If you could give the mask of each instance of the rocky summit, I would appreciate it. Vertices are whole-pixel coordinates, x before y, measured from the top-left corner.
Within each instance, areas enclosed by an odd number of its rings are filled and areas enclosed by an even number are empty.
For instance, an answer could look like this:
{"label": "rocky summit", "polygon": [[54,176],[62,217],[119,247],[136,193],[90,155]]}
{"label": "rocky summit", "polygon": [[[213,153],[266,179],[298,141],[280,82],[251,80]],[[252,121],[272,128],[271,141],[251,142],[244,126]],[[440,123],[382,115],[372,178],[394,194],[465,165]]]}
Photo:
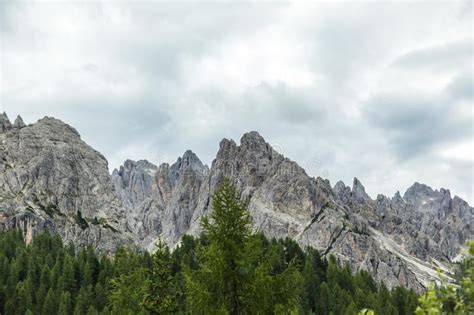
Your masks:
{"label": "rocky summit", "polygon": [[59,233],[65,242],[70,241],[79,246],[89,244],[102,251],[113,251],[119,245],[132,241],[133,235],[127,232],[125,212],[119,199],[115,192],[109,173],[106,158],[82,141],[78,132],[73,128],[57,119],[46,117],[33,124],[26,126],[20,116],[12,126],[5,112],[0,118],[0,227],[4,229],[17,228],[23,230],[29,241],[34,234],[45,229]]}
{"label": "rocky summit", "polygon": [[417,182],[402,195],[398,192],[391,198],[379,194],[374,200],[365,191],[363,184],[355,177],[351,188],[340,181],[333,188],[327,179],[311,177],[296,163],[278,153],[256,131],[243,134],[239,144],[231,140],[223,139],[211,167],[205,166],[192,151],[187,151],[172,164],[155,165],[145,160],[135,161],[128,160],[109,175],[106,158],[83,142],[75,129],[56,119],[47,117],[27,126],[19,116],[12,125],[5,113],[0,115],[0,229],[21,228],[28,242],[34,234],[46,229],[59,234],[66,242],[71,240],[77,247],[89,244],[103,252],[113,252],[119,245],[128,244],[151,250],[158,237],[164,240],[172,247],[177,245],[184,234],[199,235],[201,217],[209,213],[212,195],[225,177],[229,178],[240,191],[250,210],[254,229],[270,237],[295,239],[300,245],[316,247],[325,256],[331,255],[355,269],[365,269],[390,286],[401,284],[419,291],[424,289],[429,281],[437,279],[436,267],[449,272],[467,240],[472,239],[473,207],[446,189],[435,190]]}

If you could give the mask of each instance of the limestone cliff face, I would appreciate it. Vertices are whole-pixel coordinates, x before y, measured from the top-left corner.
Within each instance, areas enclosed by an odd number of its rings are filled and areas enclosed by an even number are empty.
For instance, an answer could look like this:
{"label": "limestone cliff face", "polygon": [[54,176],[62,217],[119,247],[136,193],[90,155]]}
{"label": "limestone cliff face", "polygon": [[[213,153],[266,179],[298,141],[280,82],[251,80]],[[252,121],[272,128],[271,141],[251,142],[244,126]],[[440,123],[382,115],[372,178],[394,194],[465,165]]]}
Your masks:
{"label": "limestone cliff face", "polygon": [[71,241],[78,245],[92,244],[102,251],[112,251],[119,245],[132,237],[125,232],[125,216],[119,200],[116,196],[108,171],[106,158],[83,142],[75,129],[57,119],[46,117],[33,124],[26,126],[19,116],[12,126],[4,113],[0,118],[0,228],[17,227],[23,229],[30,236],[44,229],[59,233],[66,242]]}
{"label": "limestone cliff face", "polygon": [[204,166],[194,153],[187,150],[173,165],[163,164],[158,167],[146,161],[140,161],[136,162],[128,160],[117,170],[113,170],[112,179],[116,190],[127,212],[127,221],[132,232],[137,236],[137,240],[142,247],[152,248],[154,242],[159,236],[172,245],[176,244],[183,234],[187,232],[191,224],[193,210],[199,207],[200,202],[207,202],[207,197],[201,201],[200,196],[208,196],[202,191],[209,172],[208,167]]}
{"label": "limestone cliff face", "polygon": [[[398,276],[402,284],[410,284],[411,279],[417,279],[421,287],[425,286],[428,281],[438,279],[436,269],[441,268],[449,273],[453,263],[467,241],[473,239],[472,228],[472,220],[474,209],[459,197],[451,198],[449,191],[444,189],[434,191],[426,185],[416,183],[409,188],[402,198],[399,191],[391,198],[379,194],[375,200],[366,199],[362,202],[353,194],[347,193],[348,189],[341,189],[341,184],[335,185],[334,190],[343,205],[358,216],[364,218],[366,229],[380,248],[391,253],[403,262],[402,277]],[[367,269],[374,271],[381,268],[388,269],[384,265],[371,263],[366,265]]]}
{"label": "limestone cliff face", "polygon": [[379,194],[374,201],[366,192],[363,185],[356,177],[350,187],[339,181],[333,188],[327,179],[310,177],[300,166],[278,153],[256,132],[243,134],[239,144],[227,139],[221,140],[218,152],[210,168],[203,164],[193,152],[187,151],[174,163],[157,166],[147,161],[127,161],[110,175],[105,158],[82,141],[76,130],[56,119],[47,117],[27,126],[19,116],[12,125],[6,114],[0,114],[0,229],[21,228],[28,242],[38,231],[49,230],[60,234],[66,242],[71,241],[78,246],[89,244],[104,252],[113,251],[121,244],[135,244],[141,248],[153,249],[153,244],[159,236],[171,246],[177,245],[184,234],[199,235],[201,218],[211,211],[212,195],[226,176],[231,179],[247,202],[253,221],[253,228],[270,237],[290,237],[303,246],[312,246],[320,250],[323,255],[332,255],[356,269],[369,270],[377,280],[383,280],[390,286],[401,284],[421,291],[428,281],[437,278],[436,266],[449,270],[466,240],[473,239],[472,230],[473,208],[457,196],[453,198],[447,189],[434,190],[425,185],[416,183],[402,196],[398,192],[391,198]]}
{"label": "limestone cliff face", "polygon": [[[303,246],[312,246],[318,249],[325,255],[334,255],[342,262],[350,264],[354,269],[367,269],[378,279],[383,280],[390,286],[400,284],[422,290],[428,281],[437,278],[436,267],[448,269],[463,243],[470,238],[472,208],[457,197],[451,199],[446,191],[437,192],[425,187],[408,190],[404,199],[398,193],[391,199],[380,194],[375,201],[368,196],[362,183],[355,177],[352,188],[339,181],[333,189],[328,180],[310,177],[294,162],[280,155],[255,131],[243,135],[238,146],[234,141],[225,139],[221,141],[217,155],[209,171],[193,154],[190,162],[186,163],[188,171],[170,171],[181,169],[188,153],[170,168],[166,163],[158,167],[142,161],[136,162],[127,161],[113,176],[117,191],[133,216],[143,245],[149,245],[154,238],[161,236],[173,247],[184,233],[198,235],[200,231],[200,218],[209,213],[212,194],[226,176],[231,179],[247,202],[252,216],[254,229],[272,237],[282,238],[287,237],[293,238]],[[423,204],[420,198],[432,200]],[[136,198],[145,195],[144,199]]]}

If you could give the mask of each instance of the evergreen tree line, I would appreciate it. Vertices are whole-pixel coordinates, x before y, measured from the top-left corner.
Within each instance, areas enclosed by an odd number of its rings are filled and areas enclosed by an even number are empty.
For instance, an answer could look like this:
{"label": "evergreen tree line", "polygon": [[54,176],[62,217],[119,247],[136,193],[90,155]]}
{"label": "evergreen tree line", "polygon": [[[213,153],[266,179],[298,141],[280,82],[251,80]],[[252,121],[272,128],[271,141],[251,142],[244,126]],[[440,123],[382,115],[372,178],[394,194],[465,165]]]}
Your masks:
{"label": "evergreen tree line", "polygon": [[377,284],[369,273],[364,271],[352,272],[348,266],[342,266],[332,257],[326,258],[313,248],[301,249],[296,242],[289,239],[279,240],[265,238],[262,234],[252,233],[249,215],[236,190],[229,182],[225,181],[221,188],[213,197],[213,212],[202,220],[203,233],[199,238],[184,236],[179,246],[172,251],[162,242],[158,242],[156,251],[152,254],[129,248],[121,248],[112,256],[100,255],[90,247],[76,250],[72,244],[64,245],[59,236],[46,233],[35,236],[31,244],[26,245],[21,231],[16,230],[0,233],[0,314],[285,314],[356,314],[362,309],[371,309],[377,314],[414,314],[419,304],[417,293],[400,286],[390,290],[383,283]]}

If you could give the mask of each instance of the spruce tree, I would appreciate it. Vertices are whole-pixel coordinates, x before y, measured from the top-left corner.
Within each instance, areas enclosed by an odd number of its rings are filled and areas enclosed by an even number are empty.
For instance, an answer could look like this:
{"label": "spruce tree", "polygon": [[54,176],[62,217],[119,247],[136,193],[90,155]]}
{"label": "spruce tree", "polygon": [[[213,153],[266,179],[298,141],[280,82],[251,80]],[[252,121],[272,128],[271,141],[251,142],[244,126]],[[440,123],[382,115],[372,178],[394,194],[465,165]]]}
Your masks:
{"label": "spruce tree", "polygon": [[[301,289],[304,283],[295,260],[288,261],[284,259],[281,270],[277,273],[272,273],[276,262],[280,256],[266,253],[260,236],[252,234],[250,216],[245,204],[241,200],[236,188],[226,178],[223,183],[213,196],[212,207],[212,212],[209,217],[204,217],[202,221],[204,243],[197,250],[197,269],[186,268],[187,305],[190,312],[199,314],[216,313],[242,314],[251,313],[275,313],[282,309],[293,312],[299,310]],[[295,250],[295,257],[300,253]]]}
{"label": "spruce tree", "polygon": [[42,314],[46,315],[55,314],[56,314],[57,310],[57,304],[58,306],[56,294],[52,288],[50,288],[46,296],[42,309]]}
{"label": "spruce tree", "polygon": [[71,293],[75,292],[76,286],[76,282],[74,276],[75,271],[74,270],[74,258],[72,257],[68,254],[66,254],[64,258],[64,260],[62,272],[59,282],[60,282],[60,289],[63,291],[67,291]]}
{"label": "spruce tree", "polygon": [[173,276],[171,270],[171,257],[169,249],[163,241],[159,240],[157,244],[157,248],[152,257],[152,266],[148,281],[145,283],[147,292],[145,296],[142,304],[146,310],[153,314],[174,314],[177,308],[175,302],[175,297],[176,295],[174,285]]}
{"label": "spruce tree", "polygon": [[211,216],[202,218],[203,233],[209,240],[210,245],[200,248],[199,254],[201,262],[198,270],[194,272],[188,272],[187,283],[189,305],[195,313],[216,312],[227,310],[231,314],[241,314],[243,309],[242,302],[244,276],[240,269],[246,242],[251,234],[249,214],[235,188],[226,178],[222,185],[213,196]]}
{"label": "spruce tree", "polygon": [[72,313],[72,307],[71,294],[67,291],[63,291],[60,298],[59,306],[58,315],[68,315]]}
{"label": "spruce tree", "polygon": [[85,287],[83,287],[79,290],[79,294],[77,295],[75,304],[74,309],[74,315],[81,315],[85,314],[89,305],[89,303],[87,291]]}

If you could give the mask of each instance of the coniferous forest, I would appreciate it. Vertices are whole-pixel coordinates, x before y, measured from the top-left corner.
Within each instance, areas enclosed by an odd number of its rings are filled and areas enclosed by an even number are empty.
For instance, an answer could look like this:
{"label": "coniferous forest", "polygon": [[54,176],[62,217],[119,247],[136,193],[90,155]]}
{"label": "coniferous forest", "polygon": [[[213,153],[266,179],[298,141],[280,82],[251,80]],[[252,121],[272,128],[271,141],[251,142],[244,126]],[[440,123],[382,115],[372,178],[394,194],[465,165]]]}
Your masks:
{"label": "coniferous forest", "polygon": [[[390,290],[382,283],[378,283],[365,271],[352,272],[349,267],[340,265],[333,257],[325,258],[315,249],[309,248],[303,250],[293,240],[269,240],[259,233],[252,233],[249,214],[233,186],[226,182],[213,198],[213,213],[202,221],[203,233],[199,238],[185,236],[179,246],[172,251],[162,242],[158,242],[156,251],[152,254],[129,248],[121,248],[113,256],[100,255],[91,248],[75,249],[72,244],[64,245],[59,236],[46,233],[36,235],[31,244],[26,245],[21,231],[15,230],[0,233],[0,314],[9,314],[356,314],[363,309],[373,310],[377,314],[414,314],[419,304],[419,298],[414,291],[399,287]],[[426,314],[419,309],[419,314]]]}

